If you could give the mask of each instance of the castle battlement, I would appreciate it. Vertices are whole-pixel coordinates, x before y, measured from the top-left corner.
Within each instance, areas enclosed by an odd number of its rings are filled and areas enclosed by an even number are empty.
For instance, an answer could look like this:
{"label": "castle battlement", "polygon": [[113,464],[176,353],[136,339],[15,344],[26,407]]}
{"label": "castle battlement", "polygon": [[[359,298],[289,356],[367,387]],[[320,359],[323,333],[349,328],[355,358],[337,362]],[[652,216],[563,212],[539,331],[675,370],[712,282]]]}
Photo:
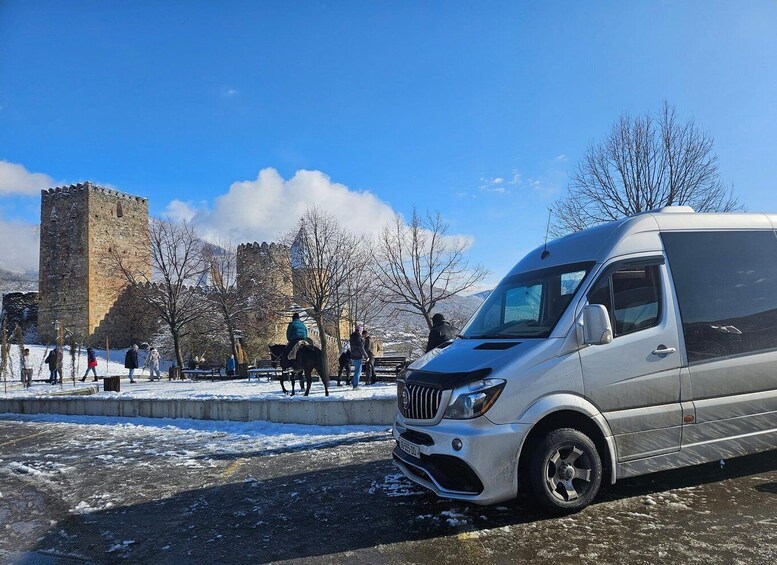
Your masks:
{"label": "castle battlement", "polygon": [[262,242],[263,243],[255,242],[246,242],[238,245],[238,250],[257,252],[269,252],[288,251],[288,248],[282,244]]}
{"label": "castle battlement", "polygon": [[112,196],[135,202],[147,202],[146,198],[95,185],[87,180],[86,182],[69,185],[41,190],[41,195],[43,199],[52,198],[64,198],[79,193],[90,191],[108,196]]}

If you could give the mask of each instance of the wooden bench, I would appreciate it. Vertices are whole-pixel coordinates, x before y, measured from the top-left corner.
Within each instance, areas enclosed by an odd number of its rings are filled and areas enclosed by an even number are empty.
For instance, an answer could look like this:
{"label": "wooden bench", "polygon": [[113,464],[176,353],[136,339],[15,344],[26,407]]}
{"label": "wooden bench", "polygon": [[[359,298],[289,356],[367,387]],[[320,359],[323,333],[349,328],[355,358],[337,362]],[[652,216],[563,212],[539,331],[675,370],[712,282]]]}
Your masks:
{"label": "wooden bench", "polygon": [[380,380],[389,381],[396,380],[400,372],[404,369],[407,364],[407,359],[404,357],[394,356],[392,357],[376,357],[374,360],[374,368],[376,380]]}
{"label": "wooden bench", "polygon": [[256,376],[258,382],[260,376],[266,376],[269,381],[274,378],[280,378],[281,374],[281,370],[278,362],[276,362],[269,360],[260,360],[255,367],[248,368],[248,380],[251,380],[252,376]]}

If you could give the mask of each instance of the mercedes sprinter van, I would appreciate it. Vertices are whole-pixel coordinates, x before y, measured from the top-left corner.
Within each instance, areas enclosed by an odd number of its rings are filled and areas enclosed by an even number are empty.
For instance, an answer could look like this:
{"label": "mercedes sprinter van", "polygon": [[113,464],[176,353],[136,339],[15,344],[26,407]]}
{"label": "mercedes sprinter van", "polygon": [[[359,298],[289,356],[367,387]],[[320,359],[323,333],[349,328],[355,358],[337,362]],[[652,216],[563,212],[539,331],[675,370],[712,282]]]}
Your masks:
{"label": "mercedes sprinter van", "polygon": [[507,274],[456,338],[413,362],[398,380],[394,460],[407,477],[441,496],[487,504],[508,500],[525,489],[547,510],[561,512],[580,510],[594,499],[602,482],[777,448],[777,214],[698,214],[688,207],[669,207],[582,231],[551,242],[531,252]]}

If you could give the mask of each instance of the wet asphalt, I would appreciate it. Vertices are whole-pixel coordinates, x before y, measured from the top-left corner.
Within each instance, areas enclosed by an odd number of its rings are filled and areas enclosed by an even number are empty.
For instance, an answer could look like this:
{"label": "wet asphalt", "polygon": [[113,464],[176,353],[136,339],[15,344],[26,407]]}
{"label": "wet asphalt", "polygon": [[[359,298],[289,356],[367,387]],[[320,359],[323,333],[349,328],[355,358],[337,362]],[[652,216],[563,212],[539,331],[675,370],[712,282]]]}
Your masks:
{"label": "wet asphalt", "polygon": [[466,563],[773,563],[777,558],[777,452],[630,479],[605,488],[594,505],[580,513],[559,519],[543,516],[522,499],[489,508],[438,499],[404,480],[389,460],[393,443],[388,436],[305,449],[214,451],[153,436],[132,439],[132,446],[100,441],[98,427],[6,420],[0,420],[0,563],[28,564],[113,563],[195,564],[204,563],[415,563],[419,564]]}

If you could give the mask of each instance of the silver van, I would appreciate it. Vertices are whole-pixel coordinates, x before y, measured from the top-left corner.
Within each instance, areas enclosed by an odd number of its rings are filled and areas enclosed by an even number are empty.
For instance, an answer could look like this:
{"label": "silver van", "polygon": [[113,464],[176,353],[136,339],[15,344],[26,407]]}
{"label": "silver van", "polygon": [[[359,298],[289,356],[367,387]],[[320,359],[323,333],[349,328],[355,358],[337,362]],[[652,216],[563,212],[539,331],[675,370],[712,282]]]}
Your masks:
{"label": "silver van", "polygon": [[559,513],[582,509],[594,499],[602,482],[777,448],[777,214],[696,214],[688,207],[669,207],[592,228],[554,241],[531,252],[512,269],[481,306],[457,338],[415,361],[398,380],[398,410],[394,427],[394,461],[408,478],[444,497],[491,505],[517,496],[519,489],[528,491],[545,509]]}

